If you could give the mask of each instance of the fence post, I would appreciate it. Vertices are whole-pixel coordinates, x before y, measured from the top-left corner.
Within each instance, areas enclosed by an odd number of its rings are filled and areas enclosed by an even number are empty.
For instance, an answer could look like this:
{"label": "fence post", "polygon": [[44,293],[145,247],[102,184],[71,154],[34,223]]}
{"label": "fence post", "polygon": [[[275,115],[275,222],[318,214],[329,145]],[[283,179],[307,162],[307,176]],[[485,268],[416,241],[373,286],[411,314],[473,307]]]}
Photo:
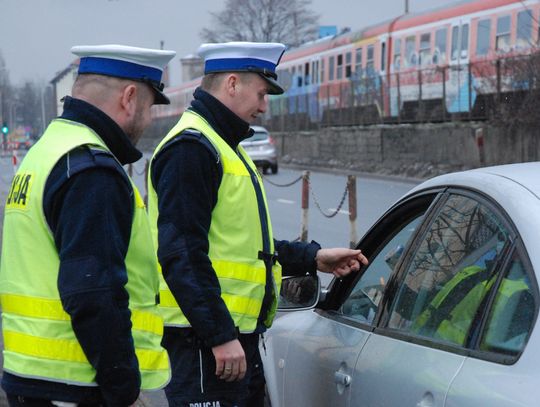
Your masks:
{"label": "fence post", "polygon": [[442,70],[442,118],[444,122],[446,119],[446,67],[443,67]]}
{"label": "fence post", "polygon": [[355,248],[358,240],[357,235],[356,229],[357,209],[356,184],[356,177],[353,175],[349,175],[348,178],[349,210],[350,230],[350,241],[349,248]]}
{"label": "fence post", "polygon": [[309,181],[310,171],[304,171],[302,177],[302,203],[301,226],[300,241],[307,242],[308,236],[308,219],[309,197]]}
{"label": "fence post", "polygon": [[485,161],[484,140],[484,129],[482,128],[477,128],[475,131],[475,138],[476,144],[478,149],[480,166],[485,166]]}

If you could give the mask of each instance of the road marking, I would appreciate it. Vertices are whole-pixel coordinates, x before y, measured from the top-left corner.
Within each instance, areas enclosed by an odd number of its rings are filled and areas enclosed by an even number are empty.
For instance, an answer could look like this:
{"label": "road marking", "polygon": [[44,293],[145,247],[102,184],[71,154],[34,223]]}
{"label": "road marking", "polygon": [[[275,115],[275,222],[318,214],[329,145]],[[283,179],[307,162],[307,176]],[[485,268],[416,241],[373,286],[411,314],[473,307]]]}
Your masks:
{"label": "road marking", "polygon": [[286,204],[291,204],[291,205],[296,203],[295,201],[283,199],[277,199],[277,203],[278,202]]}
{"label": "road marking", "polygon": [[[343,210],[339,210],[338,213],[346,215],[350,215],[349,211]],[[329,208],[328,210],[332,212],[335,212],[336,210],[336,208]]]}

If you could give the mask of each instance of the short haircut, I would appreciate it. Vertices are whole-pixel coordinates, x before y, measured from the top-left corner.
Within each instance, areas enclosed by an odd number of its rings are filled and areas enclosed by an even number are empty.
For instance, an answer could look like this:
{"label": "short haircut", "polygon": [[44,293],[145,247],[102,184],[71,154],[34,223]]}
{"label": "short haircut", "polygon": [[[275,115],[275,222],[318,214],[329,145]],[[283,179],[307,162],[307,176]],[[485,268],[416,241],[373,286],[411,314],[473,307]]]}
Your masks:
{"label": "short haircut", "polygon": [[201,83],[201,89],[207,92],[213,91],[217,89],[227,75],[231,73],[235,73],[239,77],[241,81],[245,83],[250,81],[254,74],[250,72],[218,72],[216,73],[210,73],[203,76]]}

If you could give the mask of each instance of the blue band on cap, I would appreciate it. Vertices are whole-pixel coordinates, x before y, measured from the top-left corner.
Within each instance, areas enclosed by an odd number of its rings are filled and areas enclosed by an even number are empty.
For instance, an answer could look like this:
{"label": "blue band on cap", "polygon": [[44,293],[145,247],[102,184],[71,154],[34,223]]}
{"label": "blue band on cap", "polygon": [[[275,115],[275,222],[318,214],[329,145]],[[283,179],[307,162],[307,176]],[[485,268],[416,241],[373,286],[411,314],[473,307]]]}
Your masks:
{"label": "blue band on cap", "polygon": [[222,59],[210,59],[205,62],[205,74],[215,72],[240,71],[248,71],[248,68],[259,68],[268,70],[275,73],[276,64],[269,62],[269,61],[252,58],[224,58]]}
{"label": "blue band on cap", "polygon": [[81,57],[78,71],[80,74],[85,73],[90,73],[106,75],[138,80],[145,79],[153,81],[159,84],[161,80],[162,71],[156,68],[145,66],[130,62],[120,60],[96,57]]}

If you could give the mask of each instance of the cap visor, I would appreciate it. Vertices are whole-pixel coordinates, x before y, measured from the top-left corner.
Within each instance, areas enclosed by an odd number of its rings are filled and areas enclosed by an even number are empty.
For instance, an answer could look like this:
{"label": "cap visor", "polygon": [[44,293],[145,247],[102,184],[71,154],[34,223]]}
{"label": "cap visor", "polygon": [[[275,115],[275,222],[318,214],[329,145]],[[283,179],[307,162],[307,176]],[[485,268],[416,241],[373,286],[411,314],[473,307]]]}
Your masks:
{"label": "cap visor", "polygon": [[263,75],[265,74],[260,73],[261,77],[270,85],[268,90],[268,94],[278,95],[284,93],[284,89],[280,86],[276,80],[268,76]]}
{"label": "cap visor", "polygon": [[155,97],[154,104],[170,104],[170,99],[161,91],[156,87],[152,86],[152,89],[154,92]]}

